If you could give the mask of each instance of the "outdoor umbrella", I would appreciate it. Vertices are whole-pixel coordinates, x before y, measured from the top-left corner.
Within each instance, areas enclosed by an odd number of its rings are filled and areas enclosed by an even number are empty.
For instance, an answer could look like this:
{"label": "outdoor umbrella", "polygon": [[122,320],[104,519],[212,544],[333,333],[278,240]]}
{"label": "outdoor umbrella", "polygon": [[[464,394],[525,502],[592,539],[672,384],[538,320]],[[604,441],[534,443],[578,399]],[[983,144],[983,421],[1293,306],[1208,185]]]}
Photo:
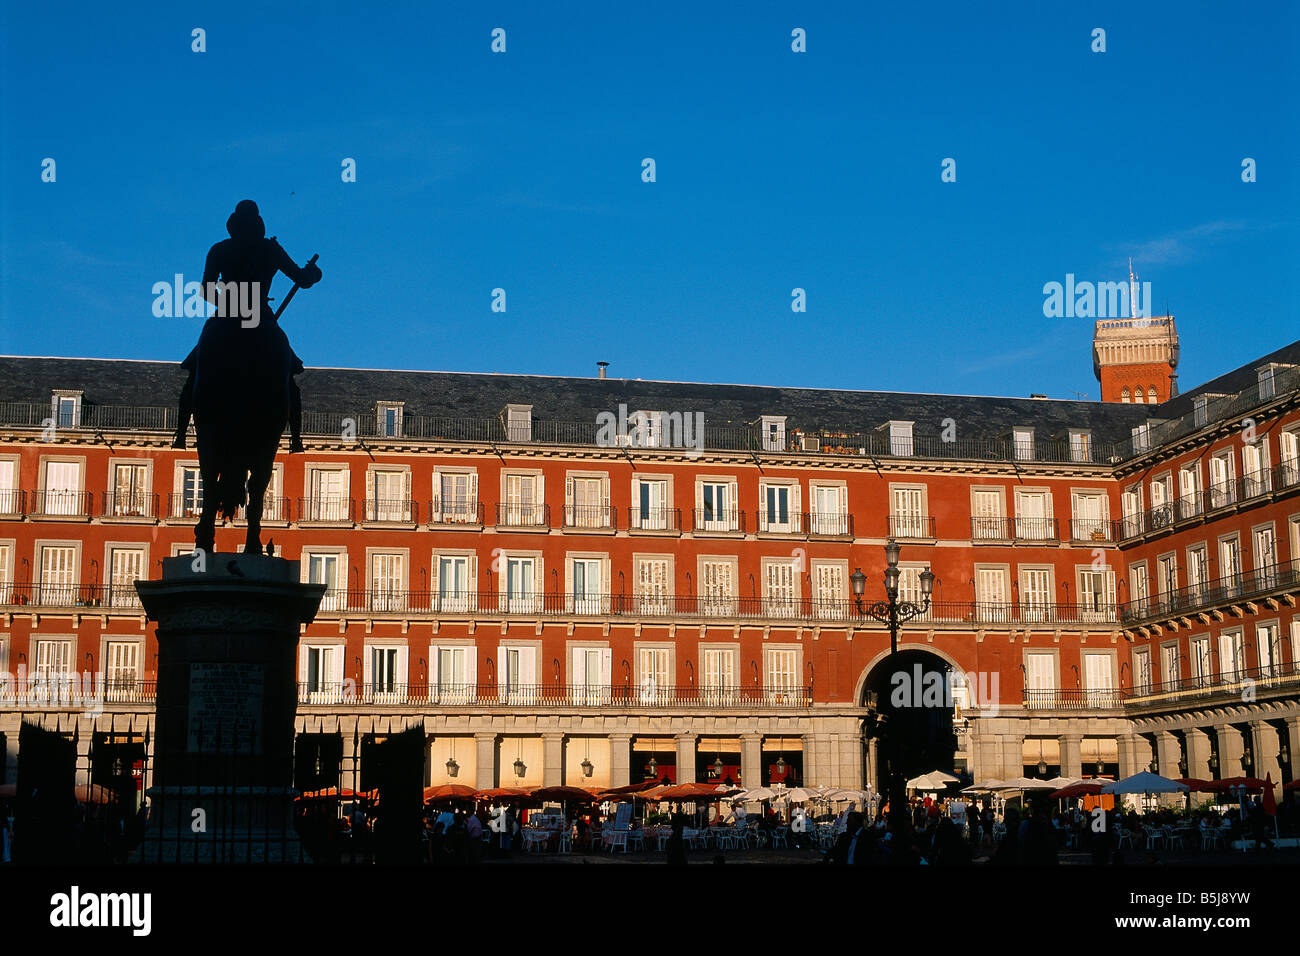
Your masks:
{"label": "outdoor umbrella", "polygon": [[1101,793],[1103,785],[1099,783],[1077,782],[1050,793],[1048,798],[1055,799],[1070,799],[1087,795],[1097,795]]}
{"label": "outdoor umbrella", "polygon": [[1009,779],[994,789],[1005,790],[1030,791],[1052,790],[1056,788],[1053,784],[1045,780],[1022,777]]}
{"label": "outdoor umbrella", "polygon": [[815,790],[801,787],[797,787],[786,791],[785,796],[788,801],[792,803],[803,803],[821,798],[822,794]]}
{"label": "outdoor umbrella", "polygon": [[1241,788],[1248,792],[1255,792],[1262,791],[1266,785],[1266,781],[1259,778],[1249,777],[1232,777],[1216,781],[1216,785],[1221,788],[1214,792],[1228,792]]}
{"label": "outdoor umbrella", "polygon": [[1300,789],[1300,780],[1294,780],[1284,785],[1283,790],[1288,792]]}
{"label": "outdoor umbrella", "polygon": [[1082,778],[1061,776],[1048,780],[1046,783],[1058,789],[1066,788],[1074,784],[1082,782]]}
{"label": "outdoor umbrella", "polygon": [[743,800],[747,802],[761,802],[772,799],[778,796],[780,792],[767,787],[757,787],[752,789],[746,790],[729,799],[739,800]]}
{"label": "outdoor umbrella", "polygon": [[522,788],[500,787],[478,792],[478,799],[489,801],[506,802],[522,801],[531,799],[531,795],[527,790]]}
{"label": "outdoor umbrella", "polygon": [[1213,792],[1214,782],[1205,780],[1198,778],[1177,778],[1177,782],[1181,783],[1187,786],[1190,791],[1199,792]]}
{"label": "outdoor umbrella", "polygon": [[671,786],[657,793],[657,798],[663,800],[720,800],[735,792],[739,792],[735,788],[705,783],[685,783]]}
{"label": "outdoor umbrella", "polygon": [[588,791],[580,788],[569,786],[551,786],[534,789],[530,794],[534,799],[545,802],[593,802],[596,798]]}
{"label": "outdoor umbrella", "polygon": [[1189,788],[1186,784],[1149,772],[1144,771],[1126,778],[1108,783],[1102,789],[1102,794],[1159,794],[1188,792]]}
{"label": "outdoor umbrella", "polygon": [[475,788],[459,784],[445,784],[443,785],[423,788],[424,803],[447,800],[460,799],[472,800],[478,797],[479,793]]}
{"label": "outdoor umbrella", "polygon": [[996,779],[993,779],[977,785],[973,784],[960,792],[970,793],[993,792],[1004,786],[1004,782]]}

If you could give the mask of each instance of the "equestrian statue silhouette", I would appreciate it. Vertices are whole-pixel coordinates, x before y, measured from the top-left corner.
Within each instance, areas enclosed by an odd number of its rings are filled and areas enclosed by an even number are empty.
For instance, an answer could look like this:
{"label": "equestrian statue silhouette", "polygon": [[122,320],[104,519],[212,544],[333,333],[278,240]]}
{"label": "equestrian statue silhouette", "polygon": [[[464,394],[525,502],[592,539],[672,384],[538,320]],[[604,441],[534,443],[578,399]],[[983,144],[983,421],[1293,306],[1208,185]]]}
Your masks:
{"label": "equestrian statue silhouette", "polygon": [[[193,414],[202,487],[202,509],[195,531],[195,550],[213,552],[217,516],[233,520],[239,507],[246,505],[247,530],[244,553],[262,554],[260,535],[265,493],[272,474],[275,455],[287,423],[291,425],[291,451],[301,451],[301,399],[293,377],[304,369],[277,320],[298,288],[309,288],[322,278],[314,256],[301,270],[273,237],[266,238],[264,224],[254,201],[242,200],[226,223],[230,238],[214,244],[207,255],[202,286],[204,297],[218,308],[205,324],[198,344],[182,364],[191,372],[181,394],[175,447],[184,447],[189,418]],[[268,294],[276,272],[282,272],[295,283],[275,314],[270,308]]]}

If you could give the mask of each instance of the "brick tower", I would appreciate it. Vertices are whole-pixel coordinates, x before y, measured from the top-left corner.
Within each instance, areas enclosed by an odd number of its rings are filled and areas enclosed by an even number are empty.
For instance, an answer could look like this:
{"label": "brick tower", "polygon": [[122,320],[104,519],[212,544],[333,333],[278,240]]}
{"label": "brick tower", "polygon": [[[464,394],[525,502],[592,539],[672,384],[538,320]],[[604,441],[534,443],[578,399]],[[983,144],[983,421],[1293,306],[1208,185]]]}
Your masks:
{"label": "brick tower", "polygon": [[1160,403],[1177,394],[1176,372],[1179,356],[1179,342],[1174,316],[1099,319],[1095,324],[1093,348],[1094,371],[1101,385],[1101,401],[1106,402]]}

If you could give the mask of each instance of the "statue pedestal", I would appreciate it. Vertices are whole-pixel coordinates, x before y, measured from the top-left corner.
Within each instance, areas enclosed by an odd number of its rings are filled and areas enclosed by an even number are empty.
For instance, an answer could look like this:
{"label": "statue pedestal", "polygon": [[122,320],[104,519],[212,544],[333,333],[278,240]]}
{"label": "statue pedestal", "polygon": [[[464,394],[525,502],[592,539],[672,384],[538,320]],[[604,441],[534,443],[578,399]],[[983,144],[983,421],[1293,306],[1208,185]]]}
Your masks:
{"label": "statue pedestal", "polygon": [[269,556],[210,552],[199,571],[190,555],[163,560],[162,580],[136,582],[148,618],[157,622],[158,654],[155,735],[150,789],[150,819],[139,857],[144,862],[296,862],[302,857],[293,824],[293,752],[297,689],[296,654],[301,624],[313,620],[326,586],[299,583],[299,563]]}

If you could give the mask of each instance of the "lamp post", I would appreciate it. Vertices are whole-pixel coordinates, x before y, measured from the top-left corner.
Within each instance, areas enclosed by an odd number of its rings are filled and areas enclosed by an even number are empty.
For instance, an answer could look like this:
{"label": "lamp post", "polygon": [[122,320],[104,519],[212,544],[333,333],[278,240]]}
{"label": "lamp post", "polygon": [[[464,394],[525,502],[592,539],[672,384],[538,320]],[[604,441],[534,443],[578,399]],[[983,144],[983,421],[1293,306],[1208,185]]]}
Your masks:
{"label": "lamp post", "polygon": [[[887,565],[884,575],[886,599],[874,601],[864,606],[863,598],[866,586],[866,576],[858,567],[850,577],[852,590],[859,614],[868,616],[888,626],[890,633],[890,665],[894,664],[898,651],[898,635],[900,626],[907,621],[920,616],[929,609],[935,576],[928,567],[920,575],[922,604],[898,600],[899,581],[901,574],[898,564],[901,546],[891,537],[885,547]],[[904,809],[903,777],[898,773],[896,730],[889,731],[887,724],[883,735],[888,769],[886,790],[894,824],[907,818]]]}

